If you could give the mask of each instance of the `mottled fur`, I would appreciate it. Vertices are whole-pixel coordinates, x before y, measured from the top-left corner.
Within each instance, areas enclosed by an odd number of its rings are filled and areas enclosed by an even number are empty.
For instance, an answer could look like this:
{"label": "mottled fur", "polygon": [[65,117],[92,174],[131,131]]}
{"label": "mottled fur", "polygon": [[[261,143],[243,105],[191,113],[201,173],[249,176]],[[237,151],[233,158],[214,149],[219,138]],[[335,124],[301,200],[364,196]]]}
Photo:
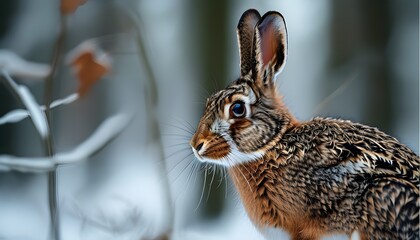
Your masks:
{"label": "mottled fur", "polygon": [[[375,128],[338,119],[318,118],[305,122],[299,122],[290,113],[284,105],[275,87],[275,77],[284,66],[287,55],[287,33],[283,17],[278,12],[268,12],[262,18],[256,10],[247,10],[240,19],[238,26],[238,38],[240,45],[241,67],[241,76],[227,87],[213,95],[207,100],[205,112],[191,141],[191,145],[195,154],[199,160],[223,165],[227,167],[247,212],[254,223],[259,229],[283,229],[294,239],[318,239],[323,236],[334,234],[345,234],[349,236],[356,232],[364,239],[419,239],[419,157],[411,150],[393,138]],[[231,115],[231,107],[239,101],[246,109],[246,115],[239,118]]]}
{"label": "mottled fur", "polygon": [[288,129],[275,147],[268,150],[263,158],[230,168],[231,175],[251,218],[257,224],[284,228],[296,239],[317,239],[321,236],[334,233],[344,233],[350,235],[356,229],[367,239],[419,239],[419,202],[418,195],[419,173],[418,169],[419,157],[395,139],[371,127],[340,120],[317,118]]}

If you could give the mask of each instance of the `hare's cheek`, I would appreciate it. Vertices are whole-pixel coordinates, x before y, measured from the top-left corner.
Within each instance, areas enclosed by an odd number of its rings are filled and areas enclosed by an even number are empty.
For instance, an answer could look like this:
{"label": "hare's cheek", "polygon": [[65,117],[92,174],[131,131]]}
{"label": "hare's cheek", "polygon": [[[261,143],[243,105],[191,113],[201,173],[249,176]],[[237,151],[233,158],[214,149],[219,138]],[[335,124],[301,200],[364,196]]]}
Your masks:
{"label": "hare's cheek", "polygon": [[260,140],[260,133],[259,128],[254,125],[250,120],[246,119],[237,119],[230,127],[230,135],[233,141],[237,147],[239,151],[244,152],[253,152],[257,150],[256,143],[261,141]]}
{"label": "hare's cheek", "polygon": [[240,119],[235,119],[234,123],[231,124],[230,128],[231,132],[240,132],[240,131],[249,127],[252,126],[252,122],[248,119],[244,118]]}
{"label": "hare's cheek", "polygon": [[262,150],[265,150],[273,136],[273,132],[266,130],[270,128],[263,123],[257,122],[251,126],[244,128],[239,131],[232,131],[231,133],[232,139],[237,147],[238,150],[244,153],[249,153]]}
{"label": "hare's cheek", "polygon": [[229,145],[225,139],[221,138],[216,138],[213,140],[209,141],[207,145],[205,150],[202,155],[203,157],[215,160],[217,160],[221,159],[225,157],[230,153],[231,149]]}

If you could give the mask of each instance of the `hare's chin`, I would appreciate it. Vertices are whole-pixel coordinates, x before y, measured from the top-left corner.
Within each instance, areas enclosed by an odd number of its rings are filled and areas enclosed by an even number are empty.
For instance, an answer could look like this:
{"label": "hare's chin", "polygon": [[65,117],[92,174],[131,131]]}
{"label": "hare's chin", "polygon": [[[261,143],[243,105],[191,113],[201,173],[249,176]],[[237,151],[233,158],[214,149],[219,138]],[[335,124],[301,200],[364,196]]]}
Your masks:
{"label": "hare's chin", "polygon": [[197,150],[193,147],[191,147],[194,154],[197,159],[201,162],[205,162],[204,158],[198,154]]}
{"label": "hare's chin", "polygon": [[262,158],[264,156],[265,152],[266,151],[258,151],[247,153],[242,152],[240,151],[236,148],[232,148],[230,152],[227,156],[220,160],[221,164],[230,167],[232,167],[239,164],[242,164],[250,162],[255,161]]}
{"label": "hare's chin", "polygon": [[236,165],[245,163],[257,160],[264,156],[265,152],[263,151],[258,151],[249,153],[245,153],[241,152],[234,148],[225,156],[221,158],[217,159],[213,159],[202,156],[193,148],[192,149],[195,156],[200,162],[216,164],[228,167],[232,167]]}

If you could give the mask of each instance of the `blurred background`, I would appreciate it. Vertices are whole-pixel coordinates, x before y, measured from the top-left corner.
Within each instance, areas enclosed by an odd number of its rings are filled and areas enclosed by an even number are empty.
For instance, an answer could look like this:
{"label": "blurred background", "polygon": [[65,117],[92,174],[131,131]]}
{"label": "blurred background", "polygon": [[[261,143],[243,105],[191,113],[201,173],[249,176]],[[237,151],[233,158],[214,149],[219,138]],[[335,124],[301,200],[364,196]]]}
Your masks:
{"label": "blurred background", "polygon": [[[174,239],[262,239],[248,219],[229,179],[224,172],[205,171],[193,158],[188,142],[202,113],[206,97],[239,76],[239,61],[236,36],[236,25],[242,13],[249,8],[256,8],[262,14],[270,10],[280,11],[286,19],[289,36],[289,59],[283,72],[277,79],[278,87],[291,111],[301,121],[317,116],[336,117],[375,126],[398,139],[419,154],[419,0],[334,1],[330,0],[308,1],[255,0],[213,1],[171,0],[89,0],[67,19],[67,32],[63,50],[65,55],[83,41],[90,39],[112,56],[112,70],[83,98],[72,104],[58,108],[52,112],[52,131],[57,152],[69,151],[89,136],[107,117],[122,111],[135,113],[133,121],[117,139],[86,162],[58,168],[58,189],[60,208],[60,230],[62,239],[160,239],[170,230]],[[0,4],[0,49],[9,49],[28,61],[47,63],[51,61],[54,46],[60,27],[59,1],[2,0]],[[47,239],[49,232],[49,215],[47,193],[47,174],[0,172],[0,239]],[[34,157],[43,155],[42,145],[31,122],[27,119],[19,123],[0,125],[0,154]],[[76,91],[78,82],[63,56],[54,80],[53,99],[61,98]],[[20,106],[4,86],[0,84],[0,117]],[[43,103],[44,81],[27,78],[15,78],[18,82],[29,87],[39,103]]]}

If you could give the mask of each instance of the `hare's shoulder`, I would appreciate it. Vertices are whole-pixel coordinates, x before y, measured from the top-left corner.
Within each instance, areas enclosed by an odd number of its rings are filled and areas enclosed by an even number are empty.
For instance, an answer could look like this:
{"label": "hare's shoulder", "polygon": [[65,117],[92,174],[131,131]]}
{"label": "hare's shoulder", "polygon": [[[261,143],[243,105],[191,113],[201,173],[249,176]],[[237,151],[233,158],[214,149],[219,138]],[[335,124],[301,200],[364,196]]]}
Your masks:
{"label": "hare's shoulder", "polygon": [[394,138],[382,132],[376,128],[349,121],[329,118],[315,118],[310,121],[304,122],[288,130],[283,136],[274,150],[287,162],[298,162],[310,166],[323,168],[338,167],[346,167],[347,170],[356,173],[380,174],[398,176],[414,180],[414,182],[418,182],[419,176],[419,157],[414,152]]}

